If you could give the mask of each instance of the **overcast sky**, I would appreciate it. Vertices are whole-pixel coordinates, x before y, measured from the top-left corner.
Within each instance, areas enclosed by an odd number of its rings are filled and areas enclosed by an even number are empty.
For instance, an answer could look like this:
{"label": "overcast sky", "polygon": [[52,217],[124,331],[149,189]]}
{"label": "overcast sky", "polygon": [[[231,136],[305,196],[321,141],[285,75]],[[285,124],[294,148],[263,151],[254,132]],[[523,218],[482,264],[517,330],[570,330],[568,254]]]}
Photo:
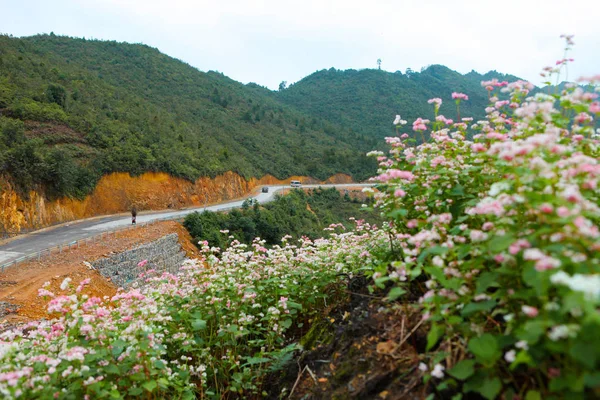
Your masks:
{"label": "overcast sky", "polygon": [[224,0],[216,1],[192,0],[0,0],[0,32],[20,36],[44,33],[147,44],[205,71],[217,70],[242,83],[254,82],[275,90],[281,81],[294,82],[318,70],[330,68],[347,69],[376,68],[378,58],[382,59],[382,69],[389,71],[419,70],[429,64],[443,64],[462,73],[474,70],[483,73],[493,69],[540,83],[539,71],[562,56],[564,46],[559,36],[563,33],[575,34],[575,47],[571,55],[576,61],[570,69],[569,78],[600,74],[600,0],[507,0],[499,1],[477,0],[299,0]]}

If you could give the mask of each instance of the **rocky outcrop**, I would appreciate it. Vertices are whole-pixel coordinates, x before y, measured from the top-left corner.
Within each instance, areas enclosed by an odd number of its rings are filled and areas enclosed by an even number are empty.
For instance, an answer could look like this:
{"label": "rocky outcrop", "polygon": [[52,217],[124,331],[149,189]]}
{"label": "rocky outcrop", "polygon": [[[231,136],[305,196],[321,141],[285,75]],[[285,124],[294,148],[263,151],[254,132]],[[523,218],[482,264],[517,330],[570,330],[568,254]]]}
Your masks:
{"label": "rocky outcrop", "polygon": [[[79,219],[129,211],[134,204],[138,210],[148,210],[175,209],[192,206],[200,206],[246,196],[257,186],[262,185],[289,183],[290,180],[299,180],[305,183],[320,183],[312,178],[294,176],[284,180],[280,180],[268,175],[259,179],[253,178],[248,180],[233,172],[228,172],[214,178],[202,177],[192,182],[163,173],[147,173],[134,177],[126,173],[114,173],[104,176],[91,194],[82,200],[67,198],[49,201],[43,193],[31,191],[26,199],[18,194],[7,178],[0,178],[0,237],[21,232]],[[323,183],[344,183],[351,182],[351,177],[339,173]]]}
{"label": "rocky outcrop", "polygon": [[[177,272],[183,261],[186,257],[178,240],[178,235],[174,233],[165,236],[157,240],[137,247],[119,254],[97,260],[92,263],[93,268],[106,278],[110,279],[117,287],[127,288],[136,282],[141,284],[144,280],[139,277],[140,273],[153,269],[158,272],[169,272],[173,274]],[[137,265],[144,260],[148,261],[142,268]]]}

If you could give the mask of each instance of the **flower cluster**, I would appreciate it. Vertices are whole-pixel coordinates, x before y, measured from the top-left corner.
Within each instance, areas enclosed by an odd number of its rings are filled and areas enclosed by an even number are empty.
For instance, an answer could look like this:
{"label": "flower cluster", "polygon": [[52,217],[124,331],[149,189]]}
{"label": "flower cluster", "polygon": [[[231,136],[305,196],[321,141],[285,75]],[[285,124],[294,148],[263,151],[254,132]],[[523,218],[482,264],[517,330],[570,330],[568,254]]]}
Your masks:
{"label": "flower cluster", "polygon": [[[440,384],[453,390],[474,391],[491,400],[502,394],[508,399],[531,392],[526,398],[581,398],[600,389],[600,340],[596,333],[600,327],[600,133],[596,121],[600,116],[600,108],[596,106],[599,88],[568,85],[552,94],[538,92],[527,82],[508,83],[492,80],[481,83],[490,92],[490,106],[486,109],[487,119],[473,123],[428,126],[418,119],[415,123],[419,130],[430,129],[430,140],[415,147],[402,138],[387,138],[392,148],[388,157],[380,155],[378,205],[393,221],[391,232],[397,241],[392,262],[376,272],[376,283],[384,278],[391,279],[406,292],[419,297],[418,305],[430,328],[428,342],[430,378],[448,378]],[[469,99],[465,94],[452,93],[457,102]]]}
{"label": "flower cluster", "polygon": [[376,227],[357,221],[355,231],[339,233],[339,225],[332,226],[330,238],[311,241],[305,237],[296,244],[288,243],[268,250],[259,238],[250,246],[234,241],[229,248],[220,251],[204,246],[201,259],[186,262],[177,275],[166,273],[158,275],[145,271],[145,286],[118,292],[114,297],[101,299],[78,294],[83,286],[90,283],[88,279],[75,288],[67,278],[60,287],[68,293],[56,294],[42,288],[39,294],[51,298],[48,308],[54,320],[34,322],[0,334],[0,393],[3,398],[128,398],[132,397],[183,398],[261,394],[262,379],[268,370],[272,370],[296,348],[286,337],[291,329],[296,329],[343,293],[341,281],[369,263],[377,246],[389,246],[389,237]]}

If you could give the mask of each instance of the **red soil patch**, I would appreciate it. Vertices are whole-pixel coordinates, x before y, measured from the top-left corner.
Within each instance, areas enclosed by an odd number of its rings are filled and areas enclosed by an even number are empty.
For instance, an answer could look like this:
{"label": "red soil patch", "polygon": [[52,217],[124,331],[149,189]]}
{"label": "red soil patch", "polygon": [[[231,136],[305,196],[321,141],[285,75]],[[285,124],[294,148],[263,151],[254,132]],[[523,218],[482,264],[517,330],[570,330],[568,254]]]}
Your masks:
{"label": "red soil patch", "polygon": [[18,313],[7,316],[6,321],[13,323],[47,317],[46,310],[47,300],[38,297],[38,290],[46,282],[50,282],[49,290],[55,293],[61,293],[59,286],[66,277],[70,277],[75,285],[87,278],[91,278],[91,283],[81,292],[96,297],[113,296],[118,289],[98,273],[85,265],[84,261],[90,262],[117,253],[123,252],[139,245],[156,240],[171,233],[177,233],[183,249],[188,257],[195,257],[198,253],[196,247],[192,244],[190,235],[180,224],[174,221],[165,221],[105,236],[101,242],[91,242],[86,245],[43,258],[39,261],[32,261],[9,268],[4,272],[0,274],[0,300],[19,305]]}

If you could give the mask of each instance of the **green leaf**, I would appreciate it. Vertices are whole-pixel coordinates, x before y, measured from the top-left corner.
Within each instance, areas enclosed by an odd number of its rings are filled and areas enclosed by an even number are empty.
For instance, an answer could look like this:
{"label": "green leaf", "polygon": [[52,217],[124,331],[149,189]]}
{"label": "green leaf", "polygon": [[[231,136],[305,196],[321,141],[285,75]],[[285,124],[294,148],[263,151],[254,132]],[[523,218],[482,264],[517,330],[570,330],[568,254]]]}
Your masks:
{"label": "green leaf", "polygon": [[501,380],[497,377],[492,378],[485,379],[482,385],[478,390],[481,395],[487,399],[491,400],[495,399],[500,392],[502,385]]}
{"label": "green leaf", "polygon": [[479,337],[474,338],[470,340],[468,346],[469,350],[473,353],[478,361],[487,366],[493,365],[501,356],[501,352],[498,346],[496,339],[493,335],[486,333]]}
{"label": "green leaf", "polygon": [[302,305],[298,303],[291,301],[288,300],[287,302],[287,306],[290,308],[299,309],[297,310],[302,310]]}
{"label": "green leaf", "polygon": [[593,388],[597,388],[600,387],[600,372],[595,372],[593,373],[589,373],[585,374],[584,379],[585,386]]}
{"label": "green leaf", "polygon": [[400,217],[404,217],[408,214],[408,210],[406,209],[396,209],[388,213],[388,216],[395,219]]}
{"label": "green leaf", "polygon": [[590,369],[593,370],[596,363],[596,352],[589,349],[593,349],[593,345],[582,341],[578,341],[578,342],[571,346],[569,350],[569,354],[575,359]]}
{"label": "green leaf", "polygon": [[433,324],[427,336],[427,342],[426,351],[428,351],[435,346],[445,331],[445,327],[443,325]]}
{"label": "green leaf", "polygon": [[120,355],[123,351],[127,344],[125,341],[118,339],[112,343],[112,353],[114,357],[116,357]]}
{"label": "green leaf", "polygon": [[472,376],[474,372],[475,360],[462,360],[453,367],[452,369],[448,370],[448,374],[460,380],[464,380]]}
{"label": "green leaf", "polygon": [[288,318],[289,319],[286,319],[281,322],[281,326],[285,329],[287,329],[291,327],[292,323],[292,319]]}
{"label": "green leaf", "polygon": [[523,331],[519,335],[520,340],[526,340],[529,344],[533,344],[537,343],[540,337],[545,333],[546,329],[546,322],[539,320],[532,321],[528,321],[523,327]]}
{"label": "green leaf", "polygon": [[103,368],[106,373],[118,375],[120,374],[120,370],[119,369],[116,365],[112,364],[109,364]]}
{"label": "green leaf", "polygon": [[510,368],[511,370],[515,368],[521,364],[526,364],[532,367],[536,366],[535,365],[531,357],[528,353],[527,351],[521,351],[517,353],[515,360],[511,363]]}
{"label": "green leaf", "polygon": [[450,250],[446,247],[440,246],[435,246],[428,248],[419,255],[418,260],[420,262],[421,262],[429,255],[441,255],[446,253]]}
{"label": "green leaf", "polygon": [[252,365],[259,364],[272,361],[270,360],[272,359],[261,357],[252,357],[248,358],[245,364],[246,365]]}
{"label": "green leaf", "polygon": [[132,387],[128,390],[128,394],[131,396],[135,396],[139,395],[143,393],[143,391],[141,388],[137,387]]}
{"label": "green leaf", "polygon": [[151,381],[147,381],[142,384],[142,387],[148,391],[151,392],[157,387],[157,382],[154,380],[149,380]]}
{"label": "green leaf", "polygon": [[508,235],[498,236],[494,236],[488,243],[489,251],[495,254],[499,253],[507,249],[515,240],[514,236],[509,234]]}
{"label": "green leaf", "polygon": [[537,391],[531,390],[529,391],[528,391],[525,397],[525,400],[542,400],[541,394]]}
{"label": "green leaf", "polygon": [[388,294],[388,300],[393,301],[395,300],[406,293],[406,292],[407,291],[400,287],[395,287],[391,289]]}
{"label": "green leaf", "polygon": [[491,287],[498,287],[499,285],[497,281],[498,279],[498,274],[495,272],[491,272],[487,271],[489,272],[484,272],[477,278],[476,283],[476,294],[480,294],[486,292],[487,289]]}
{"label": "green leaf", "polygon": [[469,303],[462,309],[461,314],[463,316],[467,316],[479,311],[489,311],[496,306],[496,301],[492,300],[488,300],[486,301]]}
{"label": "green leaf", "polygon": [[197,331],[206,329],[207,325],[207,323],[205,320],[199,319],[194,319],[192,322],[192,328]]}
{"label": "green leaf", "polygon": [[451,196],[462,196],[465,194],[463,185],[457,184],[452,189],[449,194]]}

